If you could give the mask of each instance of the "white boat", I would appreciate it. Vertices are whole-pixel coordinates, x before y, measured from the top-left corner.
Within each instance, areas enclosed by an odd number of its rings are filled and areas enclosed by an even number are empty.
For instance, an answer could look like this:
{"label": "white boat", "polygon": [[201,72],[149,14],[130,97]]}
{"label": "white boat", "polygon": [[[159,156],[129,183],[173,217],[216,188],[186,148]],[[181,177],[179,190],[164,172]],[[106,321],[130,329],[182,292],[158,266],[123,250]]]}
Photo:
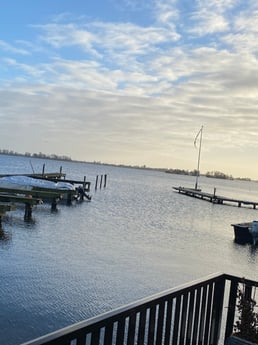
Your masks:
{"label": "white boat", "polygon": [[56,190],[70,191],[75,190],[75,188],[73,184],[66,182],[55,182],[43,179],[32,178],[27,176],[22,176],[18,175],[20,176],[9,176],[1,177],[0,180],[0,188],[4,188],[22,190],[31,190],[39,188],[51,189]]}

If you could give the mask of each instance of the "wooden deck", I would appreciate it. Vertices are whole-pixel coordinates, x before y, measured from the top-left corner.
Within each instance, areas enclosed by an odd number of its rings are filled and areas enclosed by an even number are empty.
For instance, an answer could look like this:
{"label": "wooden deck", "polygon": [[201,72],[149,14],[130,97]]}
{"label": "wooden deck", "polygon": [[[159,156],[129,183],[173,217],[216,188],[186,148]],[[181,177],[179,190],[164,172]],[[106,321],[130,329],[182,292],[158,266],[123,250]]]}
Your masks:
{"label": "wooden deck", "polygon": [[251,201],[245,200],[226,197],[224,196],[216,195],[216,190],[214,190],[214,193],[210,193],[202,192],[202,191],[189,188],[181,187],[173,187],[173,189],[180,193],[185,195],[188,196],[201,199],[207,201],[217,204],[222,204],[237,205],[238,207],[247,206],[252,206],[253,210],[254,208],[255,210],[258,205],[258,201]]}

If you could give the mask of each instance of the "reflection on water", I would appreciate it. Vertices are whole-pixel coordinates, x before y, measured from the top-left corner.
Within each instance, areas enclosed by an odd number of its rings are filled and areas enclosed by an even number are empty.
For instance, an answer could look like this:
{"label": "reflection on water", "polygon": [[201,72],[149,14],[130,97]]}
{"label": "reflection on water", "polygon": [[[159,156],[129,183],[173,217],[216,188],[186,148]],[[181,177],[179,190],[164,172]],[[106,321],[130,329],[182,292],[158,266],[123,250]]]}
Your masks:
{"label": "reflection on water", "polygon": [[4,243],[5,245],[6,243],[11,241],[12,237],[10,233],[4,231],[2,227],[0,225],[0,242]]}
{"label": "reflection on water", "polygon": [[250,244],[249,246],[248,244],[249,250],[249,256],[248,258],[250,263],[253,264],[257,264],[258,260],[258,247],[254,245]]}
{"label": "reflection on water", "polygon": [[[237,245],[234,241],[232,223],[250,221],[256,218],[257,210],[219,205],[180,195],[172,190],[172,186],[194,186],[194,178],[138,169],[116,168],[109,166],[82,163],[62,162],[63,170],[72,179],[80,180],[86,175],[88,181],[92,182],[92,201],[80,203],[69,206],[59,204],[57,213],[52,213],[50,205],[41,205],[33,208],[33,222],[24,222],[24,207],[19,208],[4,218],[0,238],[0,325],[0,344],[14,345],[146,296],[218,271],[241,276],[256,280],[257,248],[247,245]],[[242,181],[220,181],[206,178],[200,180],[203,189],[212,191],[215,185],[219,194],[229,194],[252,198],[257,194],[258,184]],[[0,157],[0,173],[30,172],[29,160],[18,157]],[[42,164],[46,162],[46,171],[59,171],[60,162],[36,160],[33,164],[35,171],[42,169]],[[108,183],[106,189],[94,191],[95,175],[108,174]]]}

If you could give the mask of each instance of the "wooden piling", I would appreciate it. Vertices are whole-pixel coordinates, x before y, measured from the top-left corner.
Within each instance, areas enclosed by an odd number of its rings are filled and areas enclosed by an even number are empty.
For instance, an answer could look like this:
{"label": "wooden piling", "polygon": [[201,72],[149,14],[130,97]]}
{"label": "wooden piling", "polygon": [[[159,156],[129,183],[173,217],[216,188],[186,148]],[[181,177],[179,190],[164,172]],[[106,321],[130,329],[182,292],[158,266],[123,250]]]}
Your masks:
{"label": "wooden piling", "polygon": [[105,174],[104,177],[104,188],[106,188],[107,180],[107,174]]}
{"label": "wooden piling", "polygon": [[103,175],[101,175],[100,184],[100,190],[102,187]]}
{"label": "wooden piling", "polygon": [[95,186],[95,190],[97,190],[98,180],[98,174],[96,177]]}
{"label": "wooden piling", "polygon": [[43,164],[42,171],[42,175],[44,178],[45,170],[45,164]]}
{"label": "wooden piling", "polygon": [[27,221],[32,219],[32,207],[33,207],[31,203],[26,203],[25,205],[25,209],[24,220],[26,220]]}
{"label": "wooden piling", "polygon": [[51,205],[51,210],[52,212],[56,212],[57,210],[57,199],[55,198],[53,198]]}

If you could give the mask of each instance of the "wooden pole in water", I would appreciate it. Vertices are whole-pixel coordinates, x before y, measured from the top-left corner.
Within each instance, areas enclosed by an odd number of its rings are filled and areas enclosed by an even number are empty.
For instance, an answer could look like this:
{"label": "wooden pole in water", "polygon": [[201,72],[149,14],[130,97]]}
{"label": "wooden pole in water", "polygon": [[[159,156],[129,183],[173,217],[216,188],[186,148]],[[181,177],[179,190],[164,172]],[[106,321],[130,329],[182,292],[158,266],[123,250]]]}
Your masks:
{"label": "wooden pole in water", "polygon": [[101,175],[100,184],[100,190],[102,187],[103,175]]}
{"label": "wooden pole in water", "polygon": [[45,164],[43,164],[42,171],[42,175],[44,178],[45,168]]}
{"label": "wooden pole in water", "polygon": [[32,216],[32,205],[28,203],[25,204],[25,209],[24,220],[26,221],[31,220]]}
{"label": "wooden pole in water", "polygon": [[104,177],[104,188],[106,188],[107,180],[107,174],[105,174]]}
{"label": "wooden pole in water", "polygon": [[95,190],[97,190],[98,178],[98,174],[96,177],[95,188]]}
{"label": "wooden pole in water", "polygon": [[86,176],[84,176],[83,187],[84,192],[85,191],[86,185]]}

